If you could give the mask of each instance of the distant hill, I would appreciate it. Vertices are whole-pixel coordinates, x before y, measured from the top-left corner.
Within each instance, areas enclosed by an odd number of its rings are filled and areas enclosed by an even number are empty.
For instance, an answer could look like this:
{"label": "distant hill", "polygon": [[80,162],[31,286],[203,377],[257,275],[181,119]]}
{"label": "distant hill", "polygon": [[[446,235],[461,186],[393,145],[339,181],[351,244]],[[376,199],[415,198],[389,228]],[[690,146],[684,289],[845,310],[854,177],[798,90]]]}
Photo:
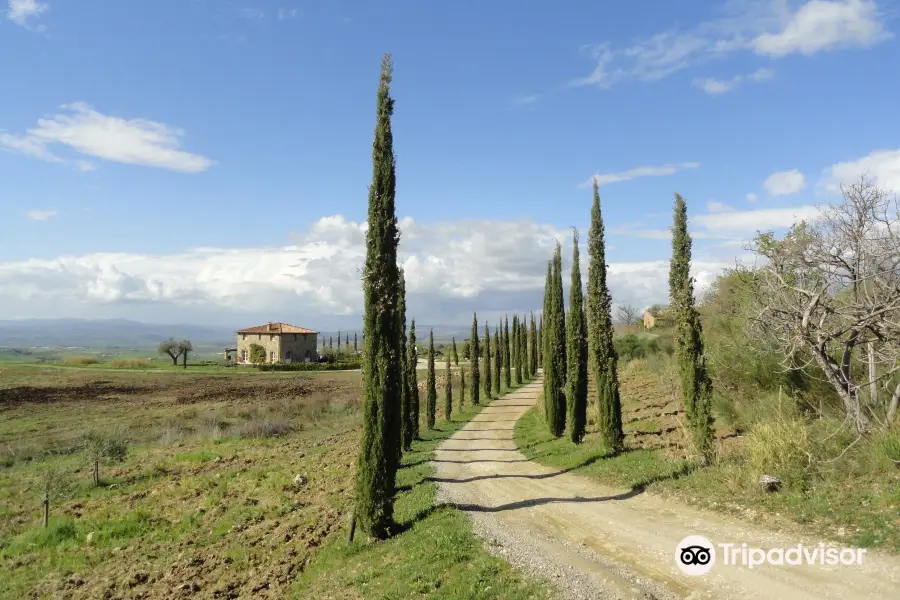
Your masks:
{"label": "distant hill", "polygon": [[70,347],[103,348],[115,347],[143,349],[154,348],[163,340],[171,336],[189,339],[196,349],[200,347],[219,349],[234,343],[234,332],[229,328],[185,324],[175,325],[151,324],[121,319],[101,320],[69,319],[24,319],[20,320],[0,320],[0,347],[48,347],[65,348]]}

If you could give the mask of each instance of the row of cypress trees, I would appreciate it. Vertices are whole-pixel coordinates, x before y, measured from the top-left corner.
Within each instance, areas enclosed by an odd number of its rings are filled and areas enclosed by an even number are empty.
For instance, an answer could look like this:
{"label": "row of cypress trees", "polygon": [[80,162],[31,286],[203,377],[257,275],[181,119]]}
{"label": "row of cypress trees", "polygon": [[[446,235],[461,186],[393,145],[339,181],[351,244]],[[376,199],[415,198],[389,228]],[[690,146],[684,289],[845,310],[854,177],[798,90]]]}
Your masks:
{"label": "row of cypress trees", "polygon": [[[567,428],[572,442],[581,443],[585,434],[589,370],[594,376],[601,438],[613,455],[622,452],[624,445],[616,350],[613,342],[612,301],[608,286],[605,247],[605,229],[602,217],[598,186],[595,180],[588,243],[588,278],[586,303],[583,294],[580,267],[579,236],[577,229],[573,234],[573,252],[568,319],[564,307],[561,268],[561,247],[558,241],[552,259],[548,264],[541,328],[542,363],[544,371],[544,411],[549,431],[559,438]],[[711,408],[711,382],[705,362],[700,321],[693,297],[693,281],[689,274],[692,242],[688,232],[686,202],[676,193],[675,199],[669,281],[670,299],[676,322],[676,350],[686,417],[692,433],[694,447],[702,465],[711,461],[713,436]]]}

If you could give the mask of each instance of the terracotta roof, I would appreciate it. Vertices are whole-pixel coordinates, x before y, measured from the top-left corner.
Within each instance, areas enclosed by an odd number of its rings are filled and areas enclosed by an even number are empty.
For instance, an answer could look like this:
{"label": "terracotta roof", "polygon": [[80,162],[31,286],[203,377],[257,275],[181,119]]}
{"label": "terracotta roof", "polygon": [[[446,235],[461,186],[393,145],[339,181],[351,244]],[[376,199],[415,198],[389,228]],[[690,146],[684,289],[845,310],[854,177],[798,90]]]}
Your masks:
{"label": "terracotta roof", "polygon": [[317,331],[295,326],[290,324],[278,322],[242,329],[237,331],[238,334],[317,334]]}

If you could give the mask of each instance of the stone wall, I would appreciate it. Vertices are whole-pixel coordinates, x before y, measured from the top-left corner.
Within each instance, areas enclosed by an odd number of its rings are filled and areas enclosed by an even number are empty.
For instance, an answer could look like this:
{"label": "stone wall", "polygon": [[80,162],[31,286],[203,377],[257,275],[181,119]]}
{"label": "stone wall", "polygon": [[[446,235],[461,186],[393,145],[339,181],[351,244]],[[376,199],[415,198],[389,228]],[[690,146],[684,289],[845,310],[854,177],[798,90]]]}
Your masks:
{"label": "stone wall", "polygon": [[257,344],[264,347],[266,352],[266,362],[305,362],[308,351],[309,360],[314,362],[317,358],[316,347],[316,334],[276,334],[263,333],[261,334],[237,334],[237,351],[236,358],[238,362],[249,362],[251,344]]}

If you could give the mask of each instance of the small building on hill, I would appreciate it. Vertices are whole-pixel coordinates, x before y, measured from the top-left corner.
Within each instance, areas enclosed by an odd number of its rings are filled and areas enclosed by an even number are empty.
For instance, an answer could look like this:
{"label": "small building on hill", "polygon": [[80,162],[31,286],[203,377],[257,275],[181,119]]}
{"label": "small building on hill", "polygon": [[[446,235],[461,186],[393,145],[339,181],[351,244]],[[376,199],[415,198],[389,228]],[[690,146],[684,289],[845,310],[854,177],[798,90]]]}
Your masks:
{"label": "small building on hill", "polygon": [[654,305],[644,311],[643,316],[643,324],[646,329],[664,325],[668,322],[668,317],[665,306]]}
{"label": "small building on hill", "polygon": [[317,331],[279,322],[270,322],[264,325],[237,330],[237,363],[251,364],[251,345],[256,344],[263,347],[265,354],[265,362],[269,363],[288,362],[313,362],[317,360]]}

